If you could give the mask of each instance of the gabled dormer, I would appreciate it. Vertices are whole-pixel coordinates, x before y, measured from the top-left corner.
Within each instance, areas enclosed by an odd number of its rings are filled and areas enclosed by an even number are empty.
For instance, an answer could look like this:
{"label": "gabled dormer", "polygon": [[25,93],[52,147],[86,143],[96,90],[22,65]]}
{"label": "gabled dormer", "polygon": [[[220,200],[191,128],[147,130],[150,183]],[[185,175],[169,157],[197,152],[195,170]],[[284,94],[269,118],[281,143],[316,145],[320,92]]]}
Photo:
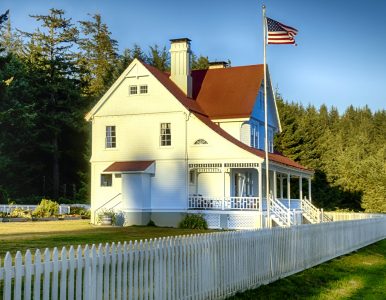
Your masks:
{"label": "gabled dormer", "polygon": [[[193,97],[199,105],[212,121],[225,130],[235,138],[252,147],[259,149],[264,149],[264,72],[263,65],[256,65],[228,68],[224,65],[220,68],[195,71],[192,72],[193,84]],[[274,134],[280,132],[280,123],[271,83],[267,73],[268,121],[268,129],[269,151],[273,153],[273,138]]]}

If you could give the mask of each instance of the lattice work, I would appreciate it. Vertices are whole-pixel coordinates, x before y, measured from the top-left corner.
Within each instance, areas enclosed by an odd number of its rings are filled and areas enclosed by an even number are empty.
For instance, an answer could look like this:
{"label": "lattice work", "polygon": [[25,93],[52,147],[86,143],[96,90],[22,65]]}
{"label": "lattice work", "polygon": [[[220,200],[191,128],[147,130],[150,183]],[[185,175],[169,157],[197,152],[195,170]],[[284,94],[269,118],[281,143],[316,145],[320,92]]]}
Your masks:
{"label": "lattice work", "polygon": [[225,162],[224,167],[237,168],[258,168],[259,166],[259,164],[257,163],[226,163]]}
{"label": "lattice work", "polygon": [[207,222],[208,226],[208,228],[213,229],[219,229],[221,228],[220,219],[220,214],[205,214],[204,217]]}
{"label": "lattice work", "polygon": [[248,215],[233,215],[233,214],[228,216],[228,228],[231,229],[251,229],[258,228],[258,216]]}

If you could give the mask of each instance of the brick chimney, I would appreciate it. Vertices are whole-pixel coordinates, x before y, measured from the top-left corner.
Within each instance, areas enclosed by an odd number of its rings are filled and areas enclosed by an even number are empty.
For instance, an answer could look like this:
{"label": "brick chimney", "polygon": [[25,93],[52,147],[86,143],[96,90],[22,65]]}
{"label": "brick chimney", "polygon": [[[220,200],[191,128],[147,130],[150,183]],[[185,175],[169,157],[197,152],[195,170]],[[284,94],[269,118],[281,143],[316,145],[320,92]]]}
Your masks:
{"label": "brick chimney", "polygon": [[170,39],[171,45],[170,51],[171,59],[171,74],[170,78],[188,97],[192,97],[192,88],[191,65],[191,60],[190,39],[186,38],[181,38],[177,39]]}

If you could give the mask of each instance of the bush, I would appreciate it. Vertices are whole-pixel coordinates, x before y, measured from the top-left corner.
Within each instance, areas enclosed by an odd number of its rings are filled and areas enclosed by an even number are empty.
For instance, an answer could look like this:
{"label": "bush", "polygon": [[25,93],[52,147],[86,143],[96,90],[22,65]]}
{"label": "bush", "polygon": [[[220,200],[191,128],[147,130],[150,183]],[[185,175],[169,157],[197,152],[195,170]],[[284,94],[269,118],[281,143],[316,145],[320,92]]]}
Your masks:
{"label": "bush", "polygon": [[58,214],[59,210],[59,205],[57,202],[47,199],[42,199],[40,203],[33,212],[33,216],[38,217],[44,218],[45,217],[50,217]]}
{"label": "bush", "polygon": [[154,221],[150,219],[146,226],[152,227],[156,227],[156,225]]}
{"label": "bush", "polygon": [[32,218],[32,211],[30,210],[24,210],[21,208],[16,208],[12,210],[12,211],[9,215],[10,217],[17,218]]}
{"label": "bush", "polygon": [[186,229],[208,229],[208,226],[206,221],[202,214],[187,214],[183,220],[179,223],[179,228]]}

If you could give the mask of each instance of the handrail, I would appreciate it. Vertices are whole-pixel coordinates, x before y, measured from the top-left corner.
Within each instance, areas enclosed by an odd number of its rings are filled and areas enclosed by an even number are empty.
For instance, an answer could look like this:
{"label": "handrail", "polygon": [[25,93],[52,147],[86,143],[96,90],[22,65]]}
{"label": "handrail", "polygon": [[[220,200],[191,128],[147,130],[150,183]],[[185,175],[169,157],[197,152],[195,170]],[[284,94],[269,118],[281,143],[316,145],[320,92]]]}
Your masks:
{"label": "handrail", "polygon": [[309,216],[313,221],[317,223],[322,222],[332,222],[332,219],[322,212],[324,211],[319,209],[311,203],[307,198],[303,198],[305,199],[301,199],[301,203],[302,209],[303,212],[309,215]]}
{"label": "handrail", "polygon": [[289,209],[279,201],[275,199],[272,197],[270,197],[269,200],[271,203],[271,209],[272,215],[276,216],[283,224],[287,226],[291,226],[293,217],[293,214],[290,209]]}
{"label": "handrail", "polygon": [[[120,193],[119,193],[112,198],[96,209],[94,211],[94,225],[95,223],[96,213],[106,205],[112,201],[116,198],[122,194]],[[122,203],[120,202],[118,203],[114,206],[112,207],[115,208],[118,204]]]}

